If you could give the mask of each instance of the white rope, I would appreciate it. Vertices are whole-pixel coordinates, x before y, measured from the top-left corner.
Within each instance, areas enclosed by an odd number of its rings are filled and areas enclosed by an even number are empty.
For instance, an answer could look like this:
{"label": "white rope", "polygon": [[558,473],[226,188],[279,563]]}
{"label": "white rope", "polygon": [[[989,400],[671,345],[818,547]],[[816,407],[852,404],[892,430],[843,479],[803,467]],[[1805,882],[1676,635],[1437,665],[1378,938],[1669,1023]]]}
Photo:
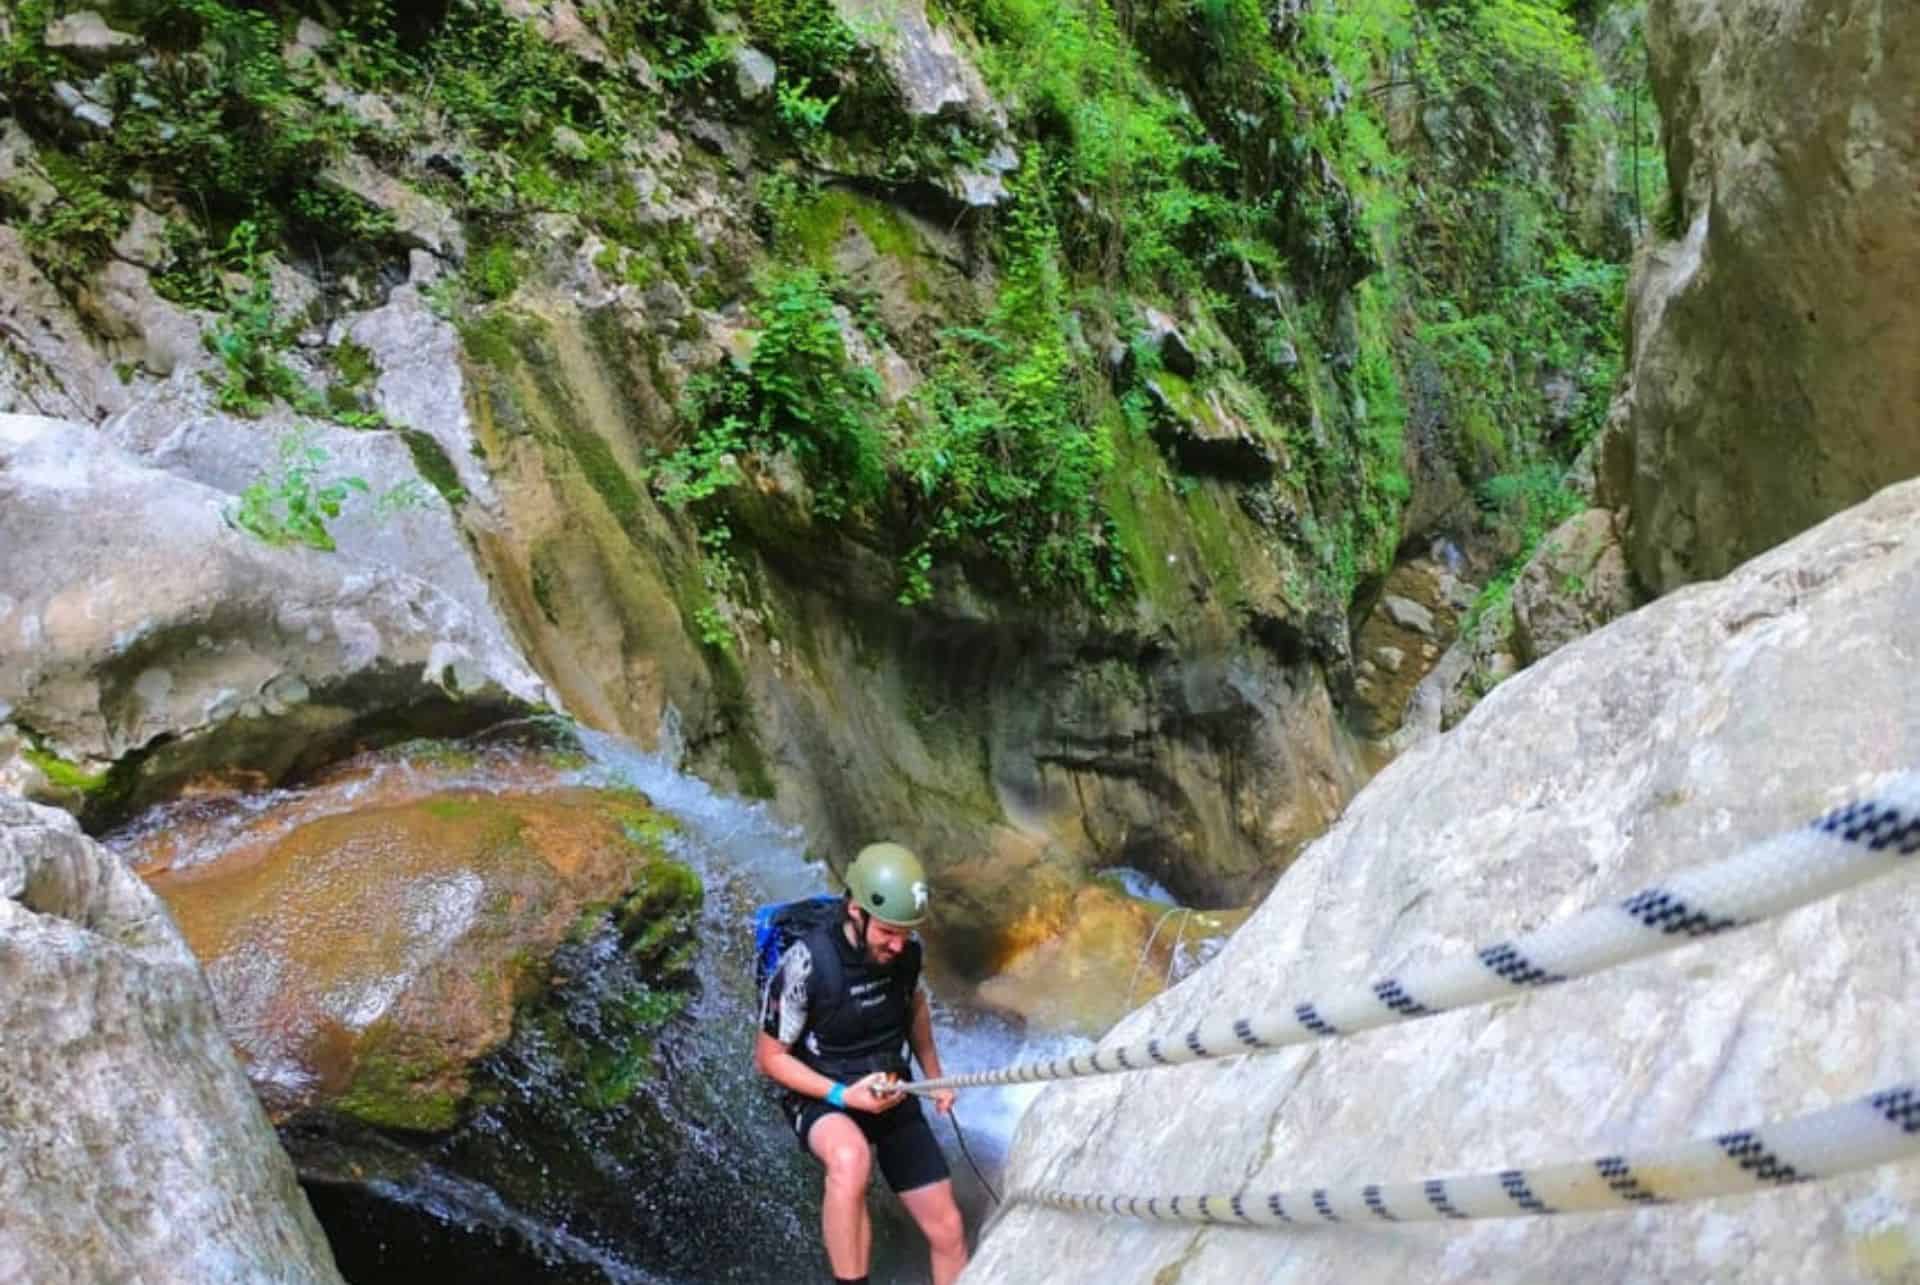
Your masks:
{"label": "white rope", "polygon": [[1170,989],[1173,983],[1173,975],[1179,961],[1178,951],[1183,940],[1185,929],[1191,924],[1192,912],[1188,911],[1187,916],[1183,918],[1170,952],[1168,969],[1162,989]]}
{"label": "white rope", "polygon": [[1920,1153],[1920,1085],[1899,1085],[1836,1108],[1631,1156],[1613,1155],[1540,1167],[1390,1184],[1360,1184],[1286,1192],[1140,1196],[1075,1193],[1052,1189],[1021,1189],[1009,1194],[1010,1203],[1023,1200],[1067,1211],[1117,1215],[1155,1221],[1273,1226],[1311,1223],[1436,1221],[1622,1210],[1796,1185],[1894,1161]]}
{"label": "white rope", "polygon": [[1784,913],[1895,869],[1920,848],[1920,775],[1906,772],[1872,796],[1832,810],[1809,825],[1754,845],[1730,858],[1693,868],[1617,902],[1600,905],[1535,933],[1483,947],[1474,953],[1337,993],[1325,1000],[1299,1002],[1282,1011],[1205,1022],[1180,1035],[1164,1035],[1087,1054],[906,1084],[906,1091],[924,1095],[946,1088],[1070,1079],[1279,1049],[1506,998],[1518,992],[1581,977]]}
{"label": "white rope", "polygon": [[1165,922],[1173,915],[1185,911],[1185,907],[1175,906],[1168,909],[1157,921],[1138,959],[1130,981],[1126,999],[1123,1006],[1124,1011],[1132,1011],[1132,1001],[1140,974],[1150,953],[1151,949]]}

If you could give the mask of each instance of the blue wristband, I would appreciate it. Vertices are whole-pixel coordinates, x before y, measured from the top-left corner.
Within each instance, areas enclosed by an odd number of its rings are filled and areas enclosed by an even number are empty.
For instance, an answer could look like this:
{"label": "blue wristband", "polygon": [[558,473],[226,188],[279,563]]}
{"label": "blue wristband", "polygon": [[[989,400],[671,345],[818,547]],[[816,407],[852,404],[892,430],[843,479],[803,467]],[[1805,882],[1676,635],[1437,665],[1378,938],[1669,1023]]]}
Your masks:
{"label": "blue wristband", "polygon": [[824,1100],[831,1105],[844,1108],[845,1102],[846,1087],[839,1083],[834,1083],[826,1095]]}

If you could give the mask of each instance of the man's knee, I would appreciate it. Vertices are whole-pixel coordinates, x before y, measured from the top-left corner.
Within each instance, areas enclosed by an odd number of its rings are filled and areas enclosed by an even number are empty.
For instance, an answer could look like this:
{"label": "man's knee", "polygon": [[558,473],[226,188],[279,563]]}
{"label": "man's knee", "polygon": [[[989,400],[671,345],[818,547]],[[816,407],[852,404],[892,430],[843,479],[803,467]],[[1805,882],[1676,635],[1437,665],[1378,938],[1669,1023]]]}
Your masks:
{"label": "man's knee", "polygon": [[964,1249],[964,1223],[950,1186],[942,1182],[919,1193],[907,1192],[903,1198],[935,1253],[957,1252]]}
{"label": "man's knee", "polygon": [[943,1209],[936,1209],[930,1212],[922,1228],[931,1248],[936,1252],[957,1252],[964,1249],[964,1225],[962,1217],[956,1205],[949,1201]]}
{"label": "man's knee", "polygon": [[843,1139],[835,1138],[825,1143],[820,1149],[820,1156],[826,1168],[828,1182],[837,1185],[849,1185],[864,1188],[870,1178],[871,1164],[870,1151],[863,1139]]}

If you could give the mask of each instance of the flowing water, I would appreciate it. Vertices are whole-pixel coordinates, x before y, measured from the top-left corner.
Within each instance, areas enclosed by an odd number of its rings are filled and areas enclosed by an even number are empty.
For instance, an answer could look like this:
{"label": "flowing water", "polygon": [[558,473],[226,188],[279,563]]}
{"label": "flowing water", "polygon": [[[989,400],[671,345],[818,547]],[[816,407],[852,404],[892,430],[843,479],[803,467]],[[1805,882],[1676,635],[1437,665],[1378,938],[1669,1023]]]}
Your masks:
{"label": "flowing water", "polygon": [[[804,835],[773,820],[763,805],[742,803],[615,737],[587,732],[581,736],[605,781],[639,788],[683,826],[682,835],[668,846],[707,880],[706,924],[723,943],[717,953],[721,968],[734,974],[726,984],[704,988],[703,1002],[712,1008],[695,1016],[703,1030],[728,1030],[722,1074],[736,1081],[731,1099],[750,1098],[763,1106],[752,1113],[753,1151],[770,1138],[779,1152],[798,1154],[750,1060],[755,1018],[739,1001],[752,969],[748,924],[755,906],[828,892],[827,870],[805,856]],[[966,1153],[959,1150],[952,1122],[935,1120],[969,1227],[977,1229],[990,1209],[991,1198],[981,1180],[996,1190],[1015,1125],[1040,1085],[970,1090],[956,1112],[966,1137]],[[945,1070],[957,1071],[1056,1054],[1079,1043],[1059,1036],[1030,1041],[997,1015],[944,1003],[936,997],[933,1003],[935,1032]],[[767,1222],[781,1222],[796,1210],[805,1210],[797,1245],[788,1240],[782,1261],[769,1263],[770,1277],[791,1280],[822,1260],[817,1246],[818,1170],[803,1161],[797,1187],[783,1184],[763,1197],[775,1206]],[[874,1279],[906,1282],[925,1279],[924,1246],[890,1197],[877,1194]],[[722,1165],[740,1162],[737,1153],[719,1150],[711,1157]]]}
{"label": "flowing water", "polygon": [[[577,1282],[786,1281],[825,1278],[818,1226],[820,1171],[797,1147],[751,1059],[758,1004],[752,985],[751,915],[755,906],[827,891],[827,871],[806,856],[804,835],[775,821],[763,806],[729,797],[617,738],[580,732],[590,763],[533,784],[635,787],[680,824],[666,847],[700,874],[706,888],[694,985],[655,1013],[648,1004],[662,997],[610,933],[561,950],[554,971],[569,980],[548,999],[545,1020],[521,1022],[507,1045],[480,1064],[474,1108],[449,1135],[405,1135],[291,1119],[284,1133],[348,1280],[356,1285],[457,1277],[467,1282]],[[233,836],[263,820],[285,830],[365,803],[411,769],[404,759],[339,788],[283,791],[187,808],[215,809],[182,826],[180,812],[159,813],[114,839],[180,871],[216,857]],[[961,1071],[1054,1054],[1070,1045],[1064,1038],[1029,1041],[996,1015],[935,997],[935,1028],[946,1070]],[[973,1165],[996,1187],[1017,1118],[1038,1086],[968,1090],[958,1107]],[[875,1280],[925,1280],[925,1245],[881,1183],[875,1181]],[[958,1147],[951,1122],[935,1120],[969,1227],[978,1230],[992,1198]],[[637,1049],[615,1072],[623,1089],[609,1101],[582,1090],[582,1050]],[[472,773],[436,781],[466,789],[527,788],[530,782],[484,757]],[[168,848],[168,827],[194,838]],[[249,1048],[257,1074],[269,1063]]]}

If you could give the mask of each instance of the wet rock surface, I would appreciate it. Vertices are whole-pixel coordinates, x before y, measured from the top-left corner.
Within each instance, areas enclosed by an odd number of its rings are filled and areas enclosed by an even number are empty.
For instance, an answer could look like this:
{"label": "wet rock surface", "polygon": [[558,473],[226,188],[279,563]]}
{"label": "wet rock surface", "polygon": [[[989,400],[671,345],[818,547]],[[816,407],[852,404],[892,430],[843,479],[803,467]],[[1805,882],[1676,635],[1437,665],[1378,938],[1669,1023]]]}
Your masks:
{"label": "wet rock surface", "polygon": [[980,1003],[1015,1017],[1034,1030],[1098,1038],[1134,1008],[1173,986],[1214,955],[1249,913],[1243,910],[1205,911],[1129,894],[1112,879],[1102,878],[1077,890],[1055,915],[1031,911],[1012,926],[1008,961],[977,988]]}
{"label": "wet rock surface", "polygon": [[0,1199],[7,1213],[0,1229],[0,1279],[61,1285],[136,1279],[182,1285],[339,1285],[332,1254],[218,1022],[202,972],[160,903],[114,855],[85,837],[67,814],[0,794]]}
{"label": "wet rock surface", "polygon": [[263,1100],[277,1118],[327,1106],[371,1124],[426,1130],[450,1129],[468,1102],[471,1065],[506,1042],[521,1003],[549,988],[554,954],[565,941],[588,938],[606,925],[670,977],[685,967],[687,921],[698,909],[699,881],[658,851],[668,825],[640,796],[563,785],[558,768],[538,753],[425,746],[349,763],[258,812],[190,802],[149,817],[125,848],[168,907],[208,972],[221,1013]]}

